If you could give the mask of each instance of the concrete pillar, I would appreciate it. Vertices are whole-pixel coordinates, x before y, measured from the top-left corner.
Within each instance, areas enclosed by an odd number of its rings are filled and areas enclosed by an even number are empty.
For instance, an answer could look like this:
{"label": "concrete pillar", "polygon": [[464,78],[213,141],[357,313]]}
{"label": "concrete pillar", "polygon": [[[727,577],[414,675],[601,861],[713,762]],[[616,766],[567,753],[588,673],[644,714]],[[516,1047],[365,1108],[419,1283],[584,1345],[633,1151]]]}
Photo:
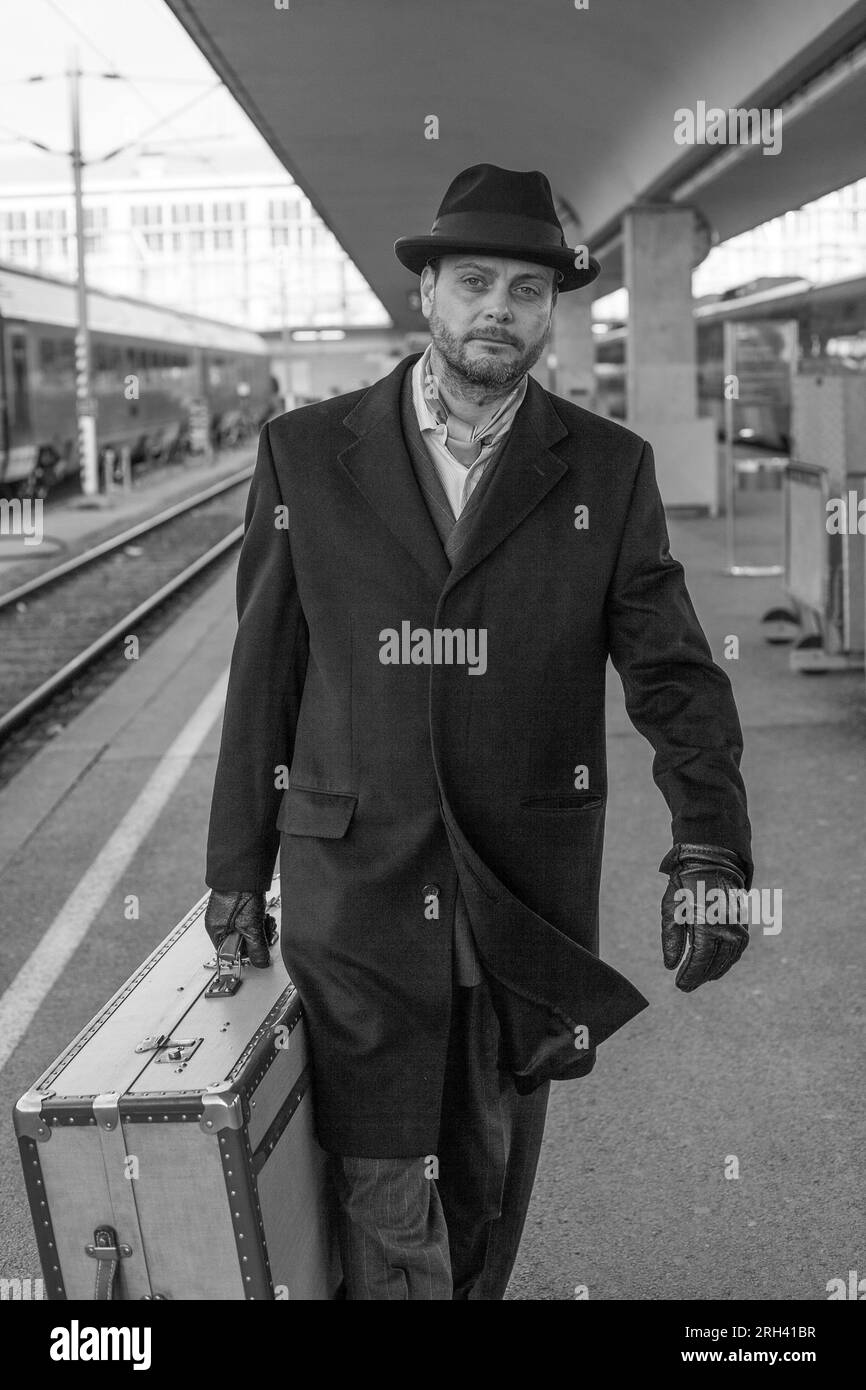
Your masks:
{"label": "concrete pillar", "polygon": [[558,395],[576,404],[591,410],[595,408],[594,346],[592,331],[591,304],[587,289],[568,292],[559,296],[554,314],[549,350],[555,360],[551,375],[556,384],[550,387]]}
{"label": "concrete pillar", "polygon": [[698,417],[696,343],[691,286],[692,269],[699,256],[700,237],[693,209],[671,205],[638,204],[629,209],[624,218],[624,259],[626,283],[629,293],[629,319],[626,364],[628,426],[648,439],[654,449],[659,486],[666,505],[704,506],[715,515],[719,502],[714,421]]}

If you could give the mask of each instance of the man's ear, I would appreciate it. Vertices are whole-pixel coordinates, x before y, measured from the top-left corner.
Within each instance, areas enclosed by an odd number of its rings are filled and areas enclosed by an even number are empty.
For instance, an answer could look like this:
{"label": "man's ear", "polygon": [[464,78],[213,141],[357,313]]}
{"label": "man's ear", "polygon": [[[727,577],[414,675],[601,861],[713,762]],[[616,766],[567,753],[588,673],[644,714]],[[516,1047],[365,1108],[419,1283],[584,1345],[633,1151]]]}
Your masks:
{"label": "man's ear", "polygon": [[421,309],[424,317],[429,319],[432,312],[435,286],[435,275],[433,270],[429,265],[425,265],[421,273],[420,281]]}

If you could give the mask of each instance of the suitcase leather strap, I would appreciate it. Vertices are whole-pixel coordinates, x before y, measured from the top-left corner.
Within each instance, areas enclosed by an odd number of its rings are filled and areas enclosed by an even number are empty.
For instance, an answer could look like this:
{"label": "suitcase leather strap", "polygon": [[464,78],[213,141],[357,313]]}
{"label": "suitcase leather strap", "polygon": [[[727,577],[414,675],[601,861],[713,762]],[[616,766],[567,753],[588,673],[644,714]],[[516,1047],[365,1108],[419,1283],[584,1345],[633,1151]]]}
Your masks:
{"label": "suitcase leather strap", "polygon": [[93,1245],[86,1247],[87,1254],[96,1260],[97,1265],[94,1292],[94,1301],[110,1301],[114,1299],[120,1261],[124,1254],[130,1253],[128,1247],[119,1247],[115,1230],[109,1226],[95,1228]]}

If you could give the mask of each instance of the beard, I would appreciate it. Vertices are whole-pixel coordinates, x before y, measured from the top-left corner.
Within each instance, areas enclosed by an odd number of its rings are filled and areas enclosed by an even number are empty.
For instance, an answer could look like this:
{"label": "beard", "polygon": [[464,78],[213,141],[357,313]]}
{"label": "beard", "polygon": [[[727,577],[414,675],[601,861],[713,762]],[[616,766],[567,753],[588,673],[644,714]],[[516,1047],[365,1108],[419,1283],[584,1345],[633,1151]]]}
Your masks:
{"label": "beard", "polygon": [[549,318],[542,334],[527,344],[507,330],[491,330],[485,335],[510,344],[517,350],[517,356],[501,357],[495,353],[479,358],[470,355],[468,345],[481,330],[473,330],[462,336],[453,333],[434,309],[429,321],[429,330],[433,344],[443,361],[458,380],[477,387],[499,390],[505,390],[517,384],[538,360],[550,336],[551,322]]}

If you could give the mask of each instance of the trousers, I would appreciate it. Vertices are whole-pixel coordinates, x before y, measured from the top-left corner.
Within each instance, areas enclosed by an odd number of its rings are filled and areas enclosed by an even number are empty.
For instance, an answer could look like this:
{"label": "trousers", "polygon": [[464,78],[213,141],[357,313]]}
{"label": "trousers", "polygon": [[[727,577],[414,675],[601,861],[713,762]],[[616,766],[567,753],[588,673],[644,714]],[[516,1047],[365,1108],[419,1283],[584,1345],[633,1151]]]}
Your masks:
{"label": "trousers", "polygon": [[518,1095],[509,1076],[498,1068],[499,1027],[485,983],[469,987],[455,985],[437,1153],[401,1158],[372,1158],[330,1155],[337,1202],[337,1224],[347,1300],[502,1300],[516,1259],[538,1163],[549,1094],[549,1082],[527,1096]]}

